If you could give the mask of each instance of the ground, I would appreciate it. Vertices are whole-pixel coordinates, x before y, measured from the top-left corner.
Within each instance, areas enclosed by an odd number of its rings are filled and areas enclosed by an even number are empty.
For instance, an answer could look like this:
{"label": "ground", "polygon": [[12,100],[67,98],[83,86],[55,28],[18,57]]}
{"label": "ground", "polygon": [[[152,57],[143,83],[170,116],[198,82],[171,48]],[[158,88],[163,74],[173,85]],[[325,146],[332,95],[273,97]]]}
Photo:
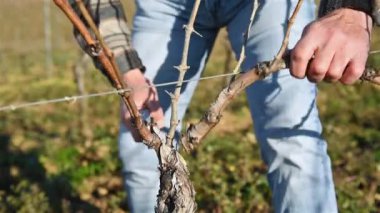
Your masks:
{"label": "ground", "polygon": [[[93,135],[84,134],[81,121],[84,112],[80,111],[79,101],[49,105],[0,113],[0,212],[78,212],[122,212],[127,210],[121,177],[120,166],[117,156],[118,108],[118,97],[114,95],[89,99],[87,112],[88,126]],[[332,162],[340,212],[379,212],[380,206],[380,116],[378,112],[380,104],[380,91],[378,87],[364,83],[359,83],[353,86],[323,83],[319,85],[318,104]],[[72,68],[81,54],[72,37],[69,24],[60,12],[52,5],[53,51],[54,68],[49,79],[44,64],[44,47],[42,1],[16,1],[6,0],[0,2],[0,64],[1,82],[0,93],[0,105],[63,97],[77,94],[76,84],[73,79]],[[235,100],[225,113],[220,125],[209,135],[203,145],[191,155],[185,154],[197,193],[197,200],[200,212],[235,212],[236,210],[248,212],[270,212],[270,193],[265,174],[266,168],[260,159],[259,148],[253,133],[245,96],[241,95]],[[210,97],[215,97],[218,88],[222,87],[226,80],[219,79],[214,82],[201,82],[186,116],[185,123],[198,119],[211,102]],[[211,75],[229,71],[233,65],[226,62],[229,58],[223,35],[221,35],[217,43],[204,75]],[[108,83],[98,71],[90,66],[85,73],[87,92],[107,91],[111,89]],[[379,30],[374,33],[372,49],[380,49]],[[373,65],[380,67],[380,55],[374,55],[368,62]],[[125,5],[130,10],[129,1],[125,1]]]}

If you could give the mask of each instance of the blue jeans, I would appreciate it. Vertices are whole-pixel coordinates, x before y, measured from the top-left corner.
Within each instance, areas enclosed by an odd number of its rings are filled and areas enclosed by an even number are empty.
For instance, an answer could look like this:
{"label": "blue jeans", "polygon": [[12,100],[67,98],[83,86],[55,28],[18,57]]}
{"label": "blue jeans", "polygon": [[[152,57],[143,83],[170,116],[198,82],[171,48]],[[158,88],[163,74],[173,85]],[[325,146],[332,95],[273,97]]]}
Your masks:
{"label": "blue jeans", "polygon": [[[329,156],[326,151],[327,146],[321,135],[322,130],[315,101],[317,92],[316,86],[306,80],[299,80],[291,77],[288,70],[283,70],[250,86],[246,91],[257,138],[259,142],[263,160],[268,166],[268,180],[273,193],[273,206],[276,212],[320,213],[325,212],[330,213],[337,212],[336,200]],[[147,68],[146,76],[155,83],[176,81],[178,73],[173,67],[180,64],[184,35],[183,27],[188,21],[194,1],[190,0],[136,0],[137,12],[134,21],[132,40],[134,45]],[[226,26],[233,51],[239,56],[243,40],[243,33],[247,27],[252,8],[252,0],[202,0],[194,28],[204,36],[192,36],[188,63],[190,67],[185,79],[194,79],[199,78],[210,53],[219,29]],[[129,202],[132,212],[153,212],[156,201],[159,175],[157,158],[153,150],[148,150],[143,144],[134,142],[129,131],[121,124],[119,144]],[[291,15],[297,0],[260,0],[260,6],[247,43],[247,58],[241,69],[247,70],[258,62],[272,59],[280,47],[284,35],[287,18]],[[305,26],[314,19],[315,6],[312,0],[305,0],[291,35],[291,46],[295,44]],[[197,84],[195,81],[186,84],[179,101],[179,118],[183,117]],[[160,100],[166,116],[165,125],[169,126],[170,110],[170,99],[164,90],[173,91],[173,85],[158,89]]]}

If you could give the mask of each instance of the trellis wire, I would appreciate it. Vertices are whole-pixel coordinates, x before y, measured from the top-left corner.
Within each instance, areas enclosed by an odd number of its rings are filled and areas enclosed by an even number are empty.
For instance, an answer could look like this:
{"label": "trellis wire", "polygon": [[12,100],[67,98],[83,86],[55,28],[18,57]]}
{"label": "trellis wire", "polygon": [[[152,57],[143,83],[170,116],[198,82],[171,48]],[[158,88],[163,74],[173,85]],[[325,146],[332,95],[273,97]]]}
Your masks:
{"label": "trellis wire", "polygon": [[[18,104],[14,104],[1,107],[0,108],[0,112],[7,111],[12,111],[17,109],[35,107],[35,106],[39,106],[56,103],[65,102],[75,102],[78,100],[110,95],[117,94],[124,92],[132,91],[132,89],[125,89],[121,90],[112,90],[98,93],[94,93],[83,95],[71,96],[67,96],[60,98],[55,99],[43,100],[33,102],[29,102]],[[240,73],[229,73],[225,74],[215,75],[193,79],[184,80],[183,82],[186,83],[196,81],[212,80],[213,79],[231,76],[239,74]],[[173,82],[168,82],[139,87],[133,90],[138,90],[147,88],[156,87],[157,88],[172,85],[174,85],[178,83],[178,81],[171,81]]]}
{"label": "trellis wire", "polygon": [[[110,95],[117,94],[121,92],[130,91],[130,89],[125,89],[123,90],[112,90],[98,93],[94,93],[85,95],[70,96],[66,96],[62,98],[53,99],[30,102],[19,104],[13,104],[5,106],[0,107],[0,112],[7,111],[9,111],[24,108],[28,108],[32,107],[45,105],[50,104],[64,102],[74,102],[77,100],[86,99],[94,97],[97,97]],[[184,80],[185,83],[195,81],[200,81],[218,78],[232,76],[239,74],[240,73],[226,73],[228,74],[223,74],[204,77],[203,77],[196,79]],[[165,86],[174,85],[178,83],[178,81],[171,81],[173,82],[169,82],[157,84],[138,88],[141,89],[155,87],[157,88]],[[380,53],[380,50],[374,50],[369,52],[370,55]]]}

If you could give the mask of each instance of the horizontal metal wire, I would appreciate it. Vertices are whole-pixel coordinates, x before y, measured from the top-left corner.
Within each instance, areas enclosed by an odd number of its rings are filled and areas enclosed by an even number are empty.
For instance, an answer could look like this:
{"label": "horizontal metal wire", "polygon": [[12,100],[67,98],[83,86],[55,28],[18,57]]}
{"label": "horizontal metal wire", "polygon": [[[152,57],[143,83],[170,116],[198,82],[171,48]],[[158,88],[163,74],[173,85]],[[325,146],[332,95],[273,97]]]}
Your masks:
{"label": "horizontal metal wire", "polygon": [[[67,96],[55,99],[43,100],[31,102],[22,103],[18,104],[13,104],[5,106],[0,107],[0,112],[5,111],[11,111],[24,108],[27,108],[39,106],[56,103],[65,102],[74,102],[78,100],[91,98],[96,97],[111,95],[117,94],[128,91],[131,91],[131,89],[125,89],[123,90],[112,90],[103,92],[87,94],[85,95]],[[196,81],[201,81],[208,80],[225,77],[236,75],[235,73],[230,73],[226,74],[223,74],[203,77],[195,79],[184,80],[184,83]],[[178,81],[175,81],[171,82],[167,82],[158,84],[154,84],[147,86],[139,87],[134,89],[135,91],[137,90],[149,88],[154,87],[158,88],[171,85],[175,85],[179,82]]]}

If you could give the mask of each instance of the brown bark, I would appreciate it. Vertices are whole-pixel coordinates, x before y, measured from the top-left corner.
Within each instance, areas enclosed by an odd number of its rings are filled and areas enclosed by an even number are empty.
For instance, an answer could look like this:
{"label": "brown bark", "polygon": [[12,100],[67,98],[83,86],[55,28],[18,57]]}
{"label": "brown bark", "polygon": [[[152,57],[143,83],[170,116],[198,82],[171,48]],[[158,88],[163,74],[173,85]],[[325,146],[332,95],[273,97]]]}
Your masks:
{"label": "brown bark", "polygon": [[113,64],[112,60],[113,59],[106,55],[107,51],[107,48],[103,49],[95,40],[91,35],[87,28],[74,11],[71,6],[68,2],[68,0],[54,0],[55,4],[62,10],[72,23],[75,28],[76,28],[88,45],[92,52],[92,56],[96,57],[102,65],[107,75],[112,81],[113,86],[118,90],[120,90],[119,94],[126,105],[133,118],[135,122],[136,129],[138,130],[144,141],[142,142],[150,148],[158,149],[161,143],[158,135],[152,134],[148,127],[144,122],[133,99],[125,89],[127,88],[118,73]]}
{"label": "brown bark", "polygon": [[[178,152],[169,144],[163,143],[155,130],[155,126],[150,126],[151,124],[144,123],[133,99],[126,91],[126,87],[120,77],[112,55],[106,46],[103,42],[99,45],[92,37],[88,30],[73,10],[67,0],[54,0],[57,5],[67,16],[75,27],[81,34],[89,46],[93,51],[93,56],[97,58],[103,66],[105,72],[107,76],[112,82],[114,87],[120,91],[119,95],[121,96],[129,111],[136,125],[137,130],[143,139],[143,143],[156,151],[159,161],[159,168],[161,172],[160,181],[161,183],[159,195],[158,195],[156,211],[159,212],[195,212],[196,208],[194,188],[189,178],[189,173],[185,162]],[[97,36],[97,40],[102,41],[100,34],[97,29],[92,29]],[[82,13],[87,14],[82,4]],[[93,22],[87,15],[88,22]],[[81,5],[81,0],[76,1]],[[91,24],[93,28],[95,25]]]}

